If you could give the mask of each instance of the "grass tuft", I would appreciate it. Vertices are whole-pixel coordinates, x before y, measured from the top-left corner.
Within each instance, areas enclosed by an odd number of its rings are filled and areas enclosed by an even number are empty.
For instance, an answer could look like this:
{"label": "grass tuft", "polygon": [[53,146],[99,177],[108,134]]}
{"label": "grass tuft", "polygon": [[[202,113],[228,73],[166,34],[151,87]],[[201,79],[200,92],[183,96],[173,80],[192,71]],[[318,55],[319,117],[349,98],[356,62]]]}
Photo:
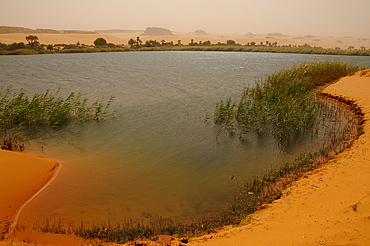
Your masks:
{"label": "grass tuft", "polygon": [[[178,223],[168,219],[151,217],[149,223],[144,223],[132,220],[126,220],[114,226],[110,223],[88,227],[82,222],[78,225],[63,226],[59,220],[54,220],[53,224],[47,222],[37,228],[44,232],[74,234],[89,239],[97,238],[103,241],[122,243],[139,239],[147,239],[156,240],[156,235],[174,235],[188,237],[214,232],[216,228],[220,228],[227,225],[235,225],[240,223],[263,205],[269,203],[283,195],[284,188],[305,173],[316,168],[350,145],[362,132],[363,114],[358,106],[353,102],[341,98],[327,99],[315,93],[315,88],[357,70],[358,67],[337,63],[324,62],[322,63],[303,64],[287,70],[268,76],[265,83],[259,83],[256,87],[246,90],[239,105],[228,99],[217,104],[214,120],[216,124],[224,124],[235,132],[236,124],[241,124],[242,134],[245,126],[266,127],[270,125],[275,128],[274,133],[280,137],[288,137],[287,132],[300,131],[299,127],[305,127],[310,123],[310,129],[315,132],[318,123],[329,126],[324,130],[316,131],[324,139],[328,139],[316,151],[302,154],[293,161],[271,169],[261,176],[256,176],[250,181],[241,183],[233,202],[222,211],[218,213],[204,217],[190,223]],[[337,101],[343,102],[347,106],[337,103]],[[305,119],[296,119],[303,116]],[[280,135],[280,131],[285,134]]]}
{"label": "grass tuft", "polygon": [[238,104],[231,101],[231,98],[225,103],[221,100],[216,106],[214,117],[214,122],[222,126],[226,129],[231,129],[231,133],[235,134],[235,128],[230,128],[230,125],[238,125],[241,130],[240,135],[242,135],[253,130],[258,131],[264,128],[269,128],[278,139],[282,139],[294,132],[305,130],[314,121],[318,103],[319,102],[315,88],[336,80],[348,74],[360,70],[358,66],[336,61],[322,61],[324,62],[304,63],[268,76],[264,81],[258,81],[254,87],[245,89]]}
{"label": "grass tuft", "polygon": [[2,149],[13,150],[18,149],[17,145],[25,147],[18,142],[24,140],[37,133],[60,129],[65,126],[80,123],[91,120],[99,120],[113,115],[109,108],[115,97],[110,97],[106,102],[104,98],[89,104],[87,99],[82,97],[82,94],[73,92],[66,98],[61,97],[58,92],[53,93],[48,90],[42,94],[36,94],[29,98],[24,89],[17,93],[13,93],[10,89],[0,90],[0,131],[2,135],[3,142]]}

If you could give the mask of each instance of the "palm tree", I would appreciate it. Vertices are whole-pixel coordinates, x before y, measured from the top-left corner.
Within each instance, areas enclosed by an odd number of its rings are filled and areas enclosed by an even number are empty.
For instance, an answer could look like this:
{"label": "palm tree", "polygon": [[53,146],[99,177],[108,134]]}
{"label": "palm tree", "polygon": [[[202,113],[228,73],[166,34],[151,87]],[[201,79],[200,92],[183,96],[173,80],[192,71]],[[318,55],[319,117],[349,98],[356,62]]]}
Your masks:
{"label": "palm tree", "polygon": [[136,42],[136,44],[137,48],[142,45],[142,40],[141,42],[140,37],[137,37]]}

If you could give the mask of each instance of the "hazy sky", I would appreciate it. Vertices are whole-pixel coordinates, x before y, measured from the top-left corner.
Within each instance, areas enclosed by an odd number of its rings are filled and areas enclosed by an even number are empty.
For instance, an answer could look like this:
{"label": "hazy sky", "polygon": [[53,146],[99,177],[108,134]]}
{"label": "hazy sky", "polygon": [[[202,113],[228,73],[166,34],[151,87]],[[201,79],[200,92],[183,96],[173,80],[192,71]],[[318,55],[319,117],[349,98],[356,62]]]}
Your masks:
{"label": "hazy sky", "polygon": [[0,25],[39,28],[91,30],[102,29],[128,29],[143,30],[149,27],[163,27],[172,31],[191,32],[200,29],[210,33],[223,33],[242,34],[250,32],[260,34],[276,32],[287,34],[301,35],[306,34],[326,36],[341,36],[370,37],[370,0],[184,0],[180,1],[176,0],[33,0],[0,0]]}

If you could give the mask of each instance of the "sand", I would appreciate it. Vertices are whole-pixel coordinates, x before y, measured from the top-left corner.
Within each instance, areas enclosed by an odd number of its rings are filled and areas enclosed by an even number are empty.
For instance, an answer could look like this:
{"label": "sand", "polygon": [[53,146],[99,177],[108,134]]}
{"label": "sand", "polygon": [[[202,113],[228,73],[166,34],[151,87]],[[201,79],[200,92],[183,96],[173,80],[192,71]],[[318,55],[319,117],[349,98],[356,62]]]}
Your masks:
{"label": "sand", "polygon": [[293,183],[284,193],[283,197],[257,212],[250,217],[251,223],[246,225],[225,230],[199,238],[192,239],[188,245],[234,245],[246,245],[250,246],[257,245],[370,245],[370,126],[368,122],[370,114],[370,69],[365,72],[359,72],[352,76],[342,78],[336,83],[324,89],[325,93],[344,97],[356,101],[365,114],[365,133],[349,148],[316,170],[306,174],[303,178]]}
{"label": "sand", "polygon": [[[190,239],[186,245],[220,245],[231,246],[246,245],[250,246],[257,245],[370,245],[370,127],[368,123],[370,112],[370,69],[341,79],[336,83],[325,88],[323,92],[356,101],[365,114],[364,134],[359,137],[350,147],[325,164],[290,185],[284,192],[282,197],[251,215],[245,225],[231,227],[197,238]],[[0,151],[0,189],[5,192],[6,197],[1,199],[1,221],[11,218],[19,206],[48,181],[58,163],[40,158],[27,156],[19,153]],[[56,235],[53,240],[42,245],[74,245],[60,235]],[[170,240],[165,241],[147,242],[143,245],[182,245],[178,239]],[[10,245],[4,241],[1,245]],[[133,242],[127,245],[135,245]],[[53,238],[50,234],[46,236]]]}
{"label": "sand", "polygon": [[[265,43],[267,41],[272,43],[277,42],[278,45],[301,45],[308,44],[312,46],[319,46],[325,48],[333,48],[338,47],[342,49],[347,49],[350,45],[357,49],[361,49],[362,46],[369,50],[370,46],[370,38],[352,37],[328,37],[305,35],[301,36],[295,35],[277,35],[255,34],[248,35],[244,34],[216,34],[196,35],[195,33],[173,32],[174,36],[144,36],[140,35],[145,31],[135,31],[137,32],[125,33],[119,33],[83,34],[37,34],[40,43],[45,44],[75,44],[78,42],[81,44],[92,45],[96,38],[103,37],[108,43],[121,44],[127,45],[129,39],[139,37],[144,42],[147,40],[153,40],[170,42],[171,40],[175,45],[179,39],[182,44],[189,44],[192,38],[195,42],[204,41],[211,41],[212,44],[223,43],[230,39],[244,45],[251,42],[255,42],[256,44]],[[0,34],[0,43],[10,44],[16,42],[22,42],[27,43],[25,38],[28,34],[18,33],[12,33],[8,34]]]}
{"label": "sand", "polygon": [[17,152],[13,152],[2,150],[0,152],[0,192],[0,238],[5,237],[12,232],[17,221],[19,214],[25,205],[48,185],[61,166],[55,161],[49,160],[39,157],[32,156]]}

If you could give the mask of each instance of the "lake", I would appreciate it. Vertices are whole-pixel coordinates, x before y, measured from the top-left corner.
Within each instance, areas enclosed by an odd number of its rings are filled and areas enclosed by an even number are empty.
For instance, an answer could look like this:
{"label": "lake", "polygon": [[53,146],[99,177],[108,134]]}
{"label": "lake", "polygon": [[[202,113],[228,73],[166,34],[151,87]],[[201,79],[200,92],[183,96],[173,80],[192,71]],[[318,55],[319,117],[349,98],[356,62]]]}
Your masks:
{"label": "lake", "polygon": [[217,137],[219,128],[210,120],[206,121],[206,115],[212,115],[216,102],[230,98],[238,99],[244,89],[267,75],[303,62],[327,60],[338,60],[352,62],[362,66],[370,67],[370,57],[333,56],[289,54],[220,52],[126,52],[118,53],[62,54],[17,56],[0,56],[0,83],[2,88],[10,87],[16,91],[23,88],[31,95],[45,92],[47,88],[64,96],[72,92],[80,92],[91,101],[103,97],[116,96],[113,107],[120,106],[116,117],[101,121],[95,121],[85,125],[82,133],[63,131],[58,134],[47,134],[27,144],[27,153],[44,156],[58,161],[64,165],[59,177],[28,207],[27,221],[41,221],[47,218],[59,218],[64,222],[102,223],[106,221],[117,222],[130,218],[141,220],[160,217],[176,220],[190,220],[219,210],[232,200],[238,184],[294,158],[300,153],[317,150],[320,140],[307,137],[283,150],[271,135],[253,136],[242,142],[237,136],[233,137],[223,134]]}

